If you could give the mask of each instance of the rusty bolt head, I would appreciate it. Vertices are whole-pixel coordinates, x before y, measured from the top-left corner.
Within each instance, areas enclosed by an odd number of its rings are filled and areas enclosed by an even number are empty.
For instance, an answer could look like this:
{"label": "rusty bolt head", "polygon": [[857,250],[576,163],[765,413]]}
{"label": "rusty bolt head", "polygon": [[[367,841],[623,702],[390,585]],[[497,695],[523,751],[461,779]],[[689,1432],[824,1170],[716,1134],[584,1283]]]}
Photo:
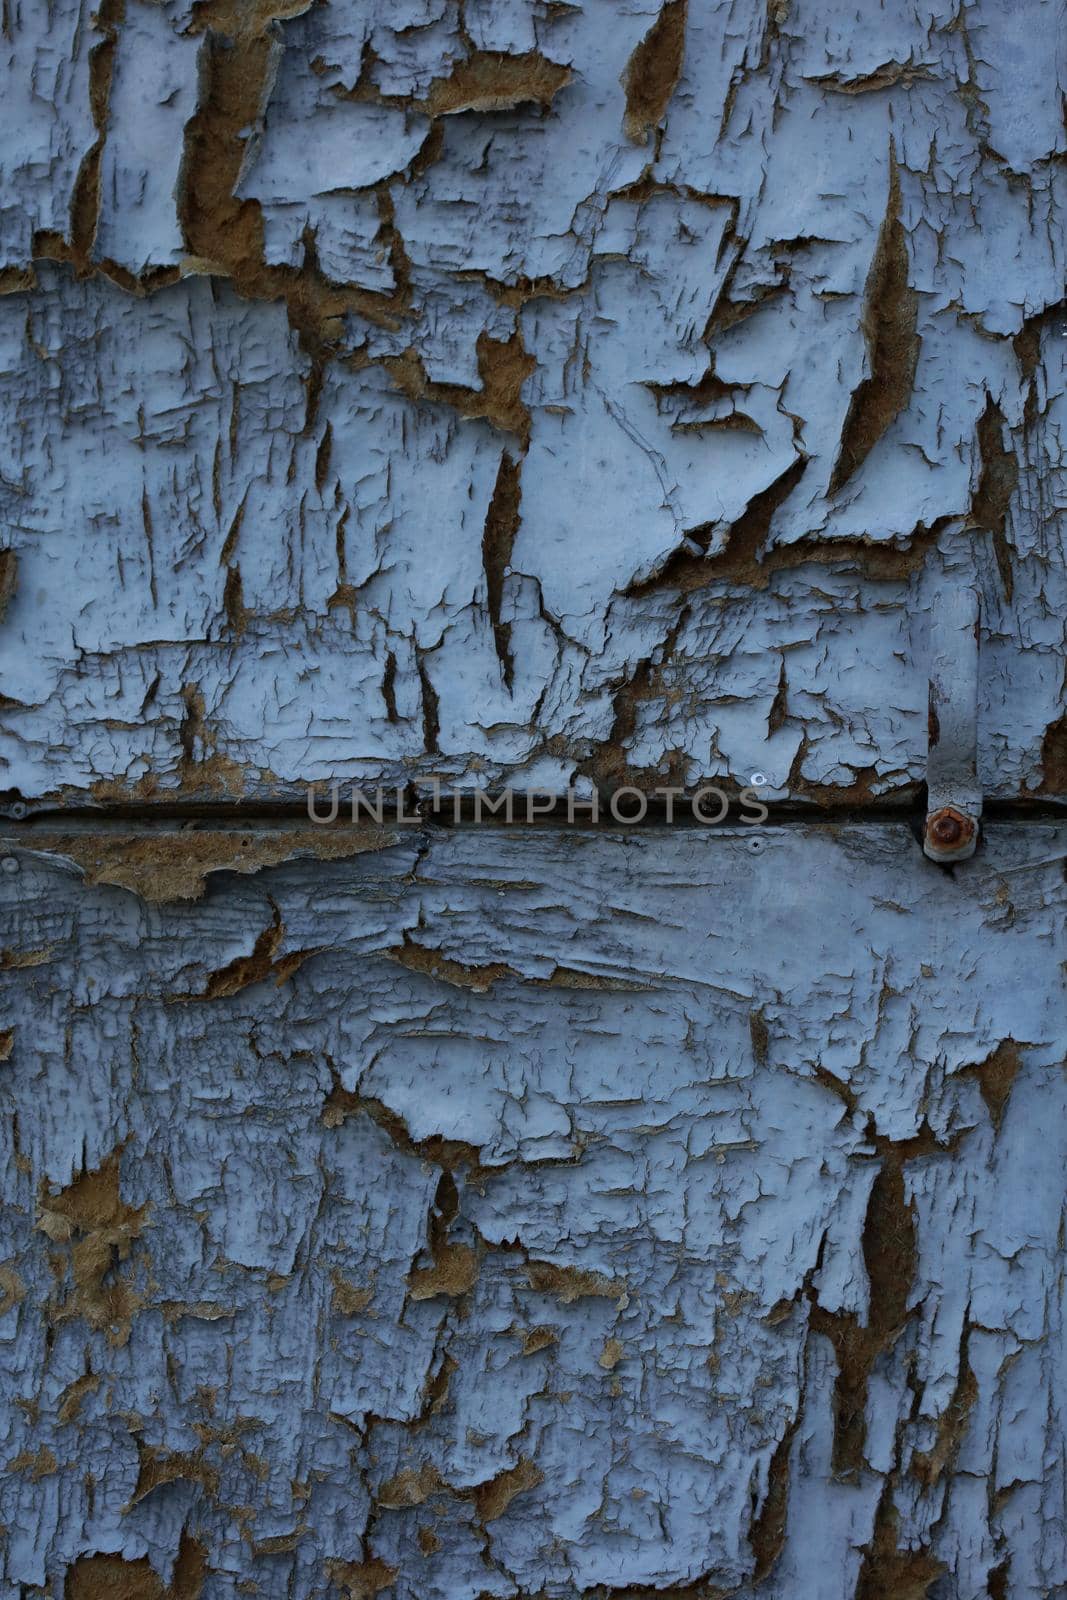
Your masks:
{"label": "rusty bolt head", "polygon": [[964,853],[973,843],[976,833],[976,822],[952,806],[946,806],[928,816],[926,824],[926,841],[931,851],[939,854],[956,855]]}

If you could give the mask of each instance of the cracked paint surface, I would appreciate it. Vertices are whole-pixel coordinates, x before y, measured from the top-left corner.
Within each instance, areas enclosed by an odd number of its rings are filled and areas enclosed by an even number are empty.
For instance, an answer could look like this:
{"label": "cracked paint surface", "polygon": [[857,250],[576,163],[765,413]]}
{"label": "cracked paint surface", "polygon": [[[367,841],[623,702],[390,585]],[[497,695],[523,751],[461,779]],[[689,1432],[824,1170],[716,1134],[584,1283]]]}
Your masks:
{"label": "cracked paint surface", "polygon": [[200,903],[150,907],[125,888],[96,884],[48,841],[4,843],[22,871],[0,875],[5,927],[0,1006],[12,1041],[2,1070],[5,1250],[0,1345],[4,1376],[3,1574],[8,1584],[96,1594],[93,1562],[156,1595],[611,1596],[1048,1596],[1067,1583],[1062,1537],[1062,1291],[1064,830],[992,824],[982,858],[948,878],[901,823],[827,827],[721,832],[422,831],[327,863],[296,861],[218,880]]}
{"label": "cracked paint surface", "polygon": [[1051,4],[909,4],[863,19],[840,4],[529,4],[522,0],[254,0],[107,0],[98,10],[9,0],[2,37],[14,84],[3,156],[0,499],[13,586],[0,639],[0,785],[12,797],[296,796],[309,780],[503,782],[550,789],[628,779],[646,787],[764,771],[779,797],[863,801],[912,793],[923,778],[928,600],[946,546],[968,549],[983,596],[982,768],[987,792],[1010,799],[1064,787],[1064,170]]}
{"label": "cracked paint surface", "polygon": [[[0,1600],[373,1600],[723,1600],[1044,1600],[1067,1592],[1063,1510],[1064,831],[1046,818],[1067,794],[1064,131],[1053,0],[908,0],[875,9],[822,0],[31,0],[4,0],[0,44],[0,806],[51,810],[3,843],[0,878]],[[930,619],[944,585],[965,581],[982,596],[978,747],[984,793],[1031,820],[991,823],[976,859],[947,873],[901,820],[723,829],[316,828],[283,815],[309,782],[591,791],[767,776],[766,796],[842,811],[918,799],[926,774]],[[160,801],[193,808],[192,830],[151,819]]]}

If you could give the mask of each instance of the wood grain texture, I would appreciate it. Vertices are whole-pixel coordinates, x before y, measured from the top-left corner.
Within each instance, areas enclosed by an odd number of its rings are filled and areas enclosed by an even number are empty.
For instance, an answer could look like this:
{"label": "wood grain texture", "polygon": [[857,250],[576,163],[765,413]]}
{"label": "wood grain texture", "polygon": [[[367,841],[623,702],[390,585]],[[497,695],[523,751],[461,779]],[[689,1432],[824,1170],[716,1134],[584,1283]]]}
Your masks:
{"label": "wood grain texture", "polygon": [[[1054,0],[150,0],[4,0],[0,19],[0,816],[23,817],[0,848],[0,1600],[1045,1600],[1064,1594],[1064,829],[1049,821],[1067,799],[1063,70]],[[308,784],[561,792],[749,783],[781,806],[764,828],[315,827],[297,813]],[[990,822],[974,859],[948,871],[924,860],[914,826],[926,773],[931,620],[954,583],[981,597],[977,750]]]}
{"label": "wood grain texture", "polygon": [[45,13],[12,0],[6,45],[19,89],[0,175],[11,197],[1,329],[6,414],[0,500],[18,579],[0,635],[0,784],[11,798],[296,797],[310,780],[653,786],[764,771],[779,798],[854,803],[911,795],[924,777],[929,598],[951,550],[968,550],[984,603],[981,759],[987,793],[1009,799],[1064,791],[1063,171],[1051,4],[894,7],[864,21],[838,4],[573,5],[275,0],[105,4],[93,19],[60,0]]}
{"label": "wood grain texture", "polygon": [[12,1037],[3,1073],[6,1261],[0,1347],[10,1397],[1,1498],[7,1584],[61,1586],[90,1551],[148,1563],[164,1586],[180,1553],[200,1552],[204,1595],[326,1595],[473,1596],[919,1594],[943,1572],[942,1594],[979,1597],[1010,1565],[1010,1595],[1035,1600],[1062,1585],[1060,1417],[1064,830],[993,825],[982,857],[947,878],[904,826],[869,825],[728,832],[681,829],[628,835],[546,830],[423,832],[343,860],[272,865],[253,877],[219,876],[199,903],[160,907],[83,877],[55,847],[4,846],[22,870],[0,874],[5,933],[0,1019]]}

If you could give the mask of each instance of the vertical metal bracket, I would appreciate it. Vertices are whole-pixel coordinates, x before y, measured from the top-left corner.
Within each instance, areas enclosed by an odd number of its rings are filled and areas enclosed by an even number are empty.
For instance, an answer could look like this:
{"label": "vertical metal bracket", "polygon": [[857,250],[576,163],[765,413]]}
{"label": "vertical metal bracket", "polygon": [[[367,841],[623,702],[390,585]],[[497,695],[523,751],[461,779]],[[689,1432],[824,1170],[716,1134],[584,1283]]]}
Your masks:
{"label": "vertical metal bracket", "polygon": [[945,864],[973,856],[978,840],[983,798],[977,772],[977,732],[980,604],[977,590],[959,570],[945,573],[933,596],[929,682],[927,779],[928,807],[924,833],[924,853],[932,860]]}

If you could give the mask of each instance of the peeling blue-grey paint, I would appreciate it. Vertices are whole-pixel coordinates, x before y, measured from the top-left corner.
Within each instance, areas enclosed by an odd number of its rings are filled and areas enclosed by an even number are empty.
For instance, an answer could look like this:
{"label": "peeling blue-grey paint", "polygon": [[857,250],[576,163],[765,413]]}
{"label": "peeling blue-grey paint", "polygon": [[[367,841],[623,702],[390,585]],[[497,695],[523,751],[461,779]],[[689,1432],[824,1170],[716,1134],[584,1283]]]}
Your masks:
{"label": "peeling blue-grey paint", "polygon": [[[1043,1600],[1067,1590],[1062,1522],[1063,830],[1049,822],[1066,793],[1064,490],[1064,130],[1052,0],[920,0],[871,10],[828,0],[50,0],[6,0],[0,34],[0,808],[24,820],[2,847],[0,1354],[0,1597],[362,1600],[573,1599]],[[581,792],[751,780],[794,807],[761,829],[315,828],[288,815],[311,781]],[[945,585],[962,569],[980,604],[976,775],[991,818],[976,858],[947,872],[921,855],[933,628]],[[856,818],[877,804],[900,819],[809,825],[814,806]]]}
{"label": "peeling blue-grey paint", "polygon": [[[1,1019],[14,1033],[5,1073],[8,1395],[5,1500],[7,1581],[44,1585],[87,1550],[146,1556],[166,1579],[184,1530],[209,1552],[205,1593],[329,1594],[329,1572],[383,1562],[398,1596],[572,1594],[605,1589],[851,1595],[870,1546],[891,1528],[894,1559],[952,1573],[958,1595],[983,1595],[989,1571],[1010,1561],[1012,1596],[1043,1596],[1064,1582],[1057,1433],[1064,1024],[1063,829],[991,825],[981,857],[946,877],[903,824],[837,828],[746,830],[609,834],[468,830],[416,836],[349,861],[278,866],[252,880],[224,879],[196,906],[152,908],[120,888],[87,888],[56,846],[13,849],[22,871],[0,878],[6,932]],[[780,1533],[761,1533],[771,1482],[780,1496]],[[840,1368],[850,1372],[861,1413],[849,1422]]]}
{"label": "peeling blue-grey paint", "polygon": [[[26,797],[207,789],[295,795],[312,778],[497,780],[559,788],[583,773],[698,779],[763,769],[778,794],[875,798],[913,788],[925,775],[926,568],[939,540],[974,540],[986,618],[980,752],[987,793],[1010,798],[1063,787],[1043,742],[1064,713],[1062,494],[1063,326],[1062,127],[1054,113],[1052,6],[932,8],[867,18],[799,5],[690,7],[675,86],[655,130],[627,134],[627,66],[659,26],[654,7],[500,6],[343,5],[157,6],[129,0],[123,13],[75,29],[60,5],[46,49],[29,7],[13,5],[16,76],[36,72],[42,91],[15,112],[4,169],[15,204],[2,315],[8,441],[1,485],[19,579],[2,638],[5,785]],[[515,513],[493,498],[505,457],[515,474]],[[91,75],[99,128],[85,122]],[[74,222],[55,211],[67,185]]]}

